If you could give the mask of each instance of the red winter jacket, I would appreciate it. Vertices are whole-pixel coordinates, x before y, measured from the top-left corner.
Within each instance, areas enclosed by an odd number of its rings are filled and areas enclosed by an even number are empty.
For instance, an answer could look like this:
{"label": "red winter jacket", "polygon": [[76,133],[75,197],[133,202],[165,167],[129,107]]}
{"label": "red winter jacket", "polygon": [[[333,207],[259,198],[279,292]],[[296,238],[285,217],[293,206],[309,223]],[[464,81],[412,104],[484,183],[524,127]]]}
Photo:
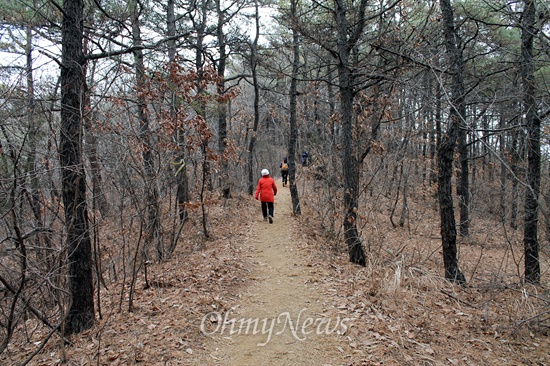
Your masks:
{"label": "red winter jacket", "polygon": [[255,199],[260,199],[261,202],[274,202],[274,197],[277,193],[277,188],[274,179],[267,175],[259,179],[256,191],[254,195]]}

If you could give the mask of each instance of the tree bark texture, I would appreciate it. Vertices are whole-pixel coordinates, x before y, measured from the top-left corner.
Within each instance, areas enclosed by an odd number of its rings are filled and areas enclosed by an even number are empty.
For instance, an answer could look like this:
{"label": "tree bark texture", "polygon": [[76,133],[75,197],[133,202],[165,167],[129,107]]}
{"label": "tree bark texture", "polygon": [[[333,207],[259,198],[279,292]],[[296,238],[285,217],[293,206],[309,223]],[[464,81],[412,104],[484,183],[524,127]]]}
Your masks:
{"label": "tree bark texture", "polygon": [[[227,110],[227,102],[223,101],[218,104],[218,152],[220,156],[221,166],[221,177],[220,179],[222,194],[224,198],[231,198],[231,189],[229,177],[228,162],[226,151],[228,143]],[[225,92],[225,74],[227,58],[226,45],[226,36],[224,32],[225,14],[222,8],[221,0],[216,0],[216,5],[218,17],[217,37],[218,41],[219,59],[217,67],[217,74],[219,78],[217,88],[219,96],[223,96]]]}
{"label": "tree bark texture", "polygon": [[[291,195],[293,214],[301,214],[300,200],[298,190],[296,184],[296,147],[298,135],[297,120],[297,80],[300,60],[299,59],[299,39],[297,30],[293,29],[292,32],[293,42],[293,54],[292,73],[290,89],[290,116],[289,120],[290,126],[290,132],[288,150],[289,182],[289,187]],[[293,19],[296,15],[296,4],[297,0],[291,0],[291,16]]]}
{"label": "tree bark texture", "polygon": [[254,116],[253,129],[250,135],[250,139],[248,149],[248,191],[249,195],[253,195],[255,186],[254,177],[254,163],[253,165],[255,144],[257,139],[256,135],[259,127],[259,87],[257,73],[257,66],[258,62],[257,57],[257,51],[260,31],[259,14],[259,8],[258,1],[255,1],[255,21],[256,35],[251,50],[251,57],[250,61],[252,74],[254,93],[254,102],[253,100]]}
{"label": "tree bark texture", "polygon": [[82,0],[64,0],[63,5],[62,34],[61,102],[61,122],[59,152],[62,174],[62,184],[66,233],[71,301],[64,328],[68,334],[80,332],[91,327],[94,322],[94,310],[91,243],[89,234],[88,211],[86,197],[85,174],[82,159],[82,119],[83,67],[84,63],[83,46],[83,11],[84,5]]}
{"label": "tree bark texture", "polygon": [[525,205],[524,240],[525,282],[536,284],[540,283],[539,245],[538,240],[538,202],[540,189],[541,169],[540,147],[541,123],[537,115],[535,96],[535,85],[533,59],[533,41],[535,33],[535,0],[524,0],[524,8],[522,20],[521,69],[523,88],[523,102],[525,121],[527,128],[527,138],[526,142],[528,163],[527,174],[528,186],[526,190]]}
{"label": "tree bark texture", "polygon": [[340,99],[340,109],[342,128],[342,138],[344,142],[342,150],[342,154],[344,193],[344,207],[345,213],[343,225],[344,229],[344,236],[351,262],[362,266],[366,266],[366,258],[362,242],[360,238],[357,226],[357,217],[360,180],[359,165],[353,133],[354,127],[353,105],[355,96],[353,71],[350,64],[351,52],[364,28],[364,13],[367,1],[362,0],[359,12],[359,21],[355,26],[354,31],[349,35],[349,26],[347,16],[347,10],[343,2],[336,0],[335,5],[335,14],[338,31],[338,59],[338,72]]}
{"label": "tree bark texture", "polygon": [[450,0],[440,0],[447,51],[450,61],[450,66],[452,77],[451,104],[449,114],[449,123],[446,133],[442,137],[438,150],[438,196],[440,207],[441,231],[445,273],[445,277],[452,282],[465,283],[465,278],[460,269],[457,256],[457,234],[453,203],[452,190],[453,159],[457,139],[464,114],[464,90],[462,78],[463,60],[458,44],[457,33],[455,28],[453,11]]}

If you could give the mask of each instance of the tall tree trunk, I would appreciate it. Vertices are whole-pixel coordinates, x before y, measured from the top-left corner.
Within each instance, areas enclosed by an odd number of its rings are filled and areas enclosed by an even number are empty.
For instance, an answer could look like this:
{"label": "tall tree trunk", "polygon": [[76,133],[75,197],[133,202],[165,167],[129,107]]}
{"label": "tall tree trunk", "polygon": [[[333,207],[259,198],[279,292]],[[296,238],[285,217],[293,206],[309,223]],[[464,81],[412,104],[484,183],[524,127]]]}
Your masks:
{"label": "tall tree trunk", "polygon": [[[460,168],[460,174],[458,188],[460,215],[460,234],[463,238],[469,236],[469,216],[470,196],[469,173],[469,163],[468,144],[467,137],[468,135],[464,118],[466,117],[466,112],[459,108],[460,120],[460,128],[458,140],[458,145]],[[463,102],[461,107],[464,106]]]}
{"label": "tall tree trunk", "polygon": [[144,254],[147,255],[151,243],[155,243],[156,256],[159,261],[164,258],[164,250],[162,241],[160,236],[160,210],[158,200],[159,196],[154,165],[154,161],[151,146],[149,124],[146,101],[143,93],[146,88],[146,81],[145,68],[143,58],[141,31],[139,18],[140,10],[138,6],[137,0],[133,0],[128,4],[133,15],[132,30],[133,43],[135,48],[133,52],[135,67],[137,91],[137,112],[140,125],[139,133],[143,151],[142,156],[144,167],[146,190],[147,219],[146,230],[146,245],[144,245]]}
{"label": "tall tree trunk", "polygon": [[250,60],[252,73],[254,92],[254,100],[253,104],[254,112],[254,119],[252,132],[250,134],[250,139],[248,149],[248,193],[253,196],[254,190],[254,167],[253,162],[255,145],[257,137],[256,136],[259,126],[259,87],[257,73],[257,66],[258,62],[257,57],[258,45],[260,29],[259,16],[259,10],[258,1],[255,0],[255,27],[256,35],[251,50],[251,56]]}
{"label": "tall tree trunk", "polygon": [[405,172],[404,176],[403,191],[403,198],[402,209],[400,218],[399,222],[399,226],[402,227],[404,226],[408,213],[408,172]]}
{"label": "tall tree trunk", "polygon": [[[106,214],[109,208],[109,205],[103,191],[100,161],[98,157],[98,141],[94,130],[93,129],[93,122],[95,113],[92,111],[91,100],[91,94],[88,85],[87,78],[89,67],[89,62],[86,62],[83,70],[84,74],[83,87],[83,119],[85,134],[86,150],[86,154],[90,163],[92,186],[92,209],[94,212],[98,211],[102,214]],[[88,51],[88,41],[85,41],[83,48],[86,54]],[[87,28],[90,28],[94,20],[88,20]],[[94,70],[92,69],[91,75],[93,80]]]}
{"label": "tall tree trunk", "polygon": [[333,84],[333,80],[332,68],[329,67],[328,73],[327,92],[329,111],[329,121],[331,142],[334,146],[337,142],[337,139],[339,135],[339,130],[337,125],[335,122],[334,114],[336,109],[335,106],[335,98]]}
{"label": "tall tree trunk", "polygon": [[[92,212],[91,226],[94,262],[96,276],[98,283],[96,296],[97,300],[96,304],[99,318],[102,319],[101,304],[101,288],[100,283],[106,284],[103,280],[101,266],[102,268],[102,258],[99,240],[99,228],[96,219],[99,213],[104,214],[106,213],[108,206],[102,191],[102,184],[100,165],[97,150],[98,143],[93,128],[93,120],[94,113],[91,104],[91,94],[88,85],[88,69],[89,63],[87,60],[83,67],[83,98],[82,107],[83,112],[82,116],[85,134],[85,152],[90,163],[92,186],[91,213]],[[86,41],[83,48],[85,53],[88,54],[88,42]],[[92,71],[90,79],[93,84],[94,71]],[[85,27],[89,28],[89,24]]]}
{"label": "tall tree trunk", "polygon": [[[429,181],[428,163],[429,149],[429,134],[431,126],[430,114],[431,112],[430,108],[432,103],[427,103],[427,95],[421,98],[421,102],[423,106],[421,113],[422,113],[421,127],[422,139],[422,159],[423,163],[422,165],[423,169],[422,174],[422,185],[426,185],[426,182]],[[430,94],[431,90],[431,84],[430,86],[431,75],[424,75],[423,80],[425,84],[425,88]]]}
{"label": "tall tree trunk", "polygon": [[92,200],[93,210],[97,210],[104,215],[109,211],[109,205],[103,192],[101,170],[100,162],[98,156],[98,141],[95,133],[93,129],[93,120],[94,112],[91,111],[91,103],[90,94],[86,82],[84,82],[84,105],[85,111],[83,117],[83,121],[85,130],[86,152],[90,163],[92,186]]}
{"label": "tall tree trunk", "polygon": [[441,230],[445,273],[445,277],[451,281],[461,283],[467,282],[458,264],[456,239],[457,235],[452,194],[452,177],[453,161],[456,142],[462,122],[464,107],[464,90],[462,78],[463,62],[458,40],[457,30],[455,28],[453,11],[450,0],[440,0],[447,51],[449,56],[452,79],[452,85],[451,106],[449,114],[449,124],[438,148],[438,195],[440,207]]}
{"label": "tall tree trunk", "polygon": [[[449,1],[445,0],[441,3],[442,12],[449,14],[443,15],[444,21],[446,43],[448,52],[450,57],[452,71],[452,87],[451,112],[456,120],[458,131],[458,146],[460,173],[457,183],[457,189],[460,220],[459,232],[462,237],[469,237],[469,215],[470,197],[469,170],[468,137],[466,120],[465,91],[463,77],[464,62],[462,56],[460,35],[454,24],[454,18],[452,6]],[[449,3],[444,7],[443,3]],[[448,7],[448,11],[443,9]]]}
{"label": "tall tree trunk", "polygon": [[[98,142],[95,131],[93,129],[93,123],[95,112],[93,112],[91,104],[91,94],[88,85],[88,75],[91,74],[90,81],[93,85],[93,77],[95,73],[95,63],[92,63],[92,71],[89,73],[90,62],[86,61],[84,65],[83,96],[83,119],[85,134],[86,149],[85,151],[90,163],[92,186],[92,209],[94,213],[99,212],[104,215],[108,212],[109,205],[103,192],[100,159],[98,157]],[[88,18],[84,28],[88,29],[93,29],[94,16]],[[83,48],[84,53],[88,54],[89,37],[86,33]]]}
{"label": "tall tree trunk", "polygon": [[[40,200],[40,191],[39,176],[36,169],[37,147],[36,149],[39,129],[39,125],[36,120],[35,111],[36,102],[34,92],[34,76],[32,52],[33,46],[33,33],[30,27],[26,29],[27,39],[25,51],[26,59],[27,104],[28,142],[30,149],[27,159],[27,166],[26,171],[29,177],[30,185],[29,194],[31,207],[37,227],[40,228],[44,227],[42,208]],[[45,255],[45,263],[50,263],[49,258],[51,255],[48,249],[51,248],[50,235],[46,233],[45,237],[45,242],[43,246],[46,250],[38,252],[40,256]],[[38,244],[40,240],[40,235],[36,235],[36,240]],[[37,244],[37,248],[43,245]]]}
{"label": "tall tree trunk", "polygon": [[[195,66],[198,75],[196,83],[197,94],[202,95],[205,91],[203,86],[204,78],[204,69],[205,65],[204,58],[204,43],[206,35],[207,15],[209,0],[201,0],[201,8],[196,9],[199,14],[199,20],[195,22],[196,41]],[[203,155],[202,166],[203,171],[202,176],[205,180],[201,186],[209,191],[213,190],[209,152],[209,143],[208,139],[203,139],[201,145],[201,151]],[[200,99],[198,101],[198,105],[195,109],[198,115],[202,117],[206,122],[206,103]],[[203,222],[206,223],[206,218],[203,214]],[[201,204],[204,208],[204,203],[202,200]],[[203,228],[206,233],[206,227],[203,227]]]}
{"label": "tall tree trunk", "polygon": [[[435,172],[436,171],[435,167],[436,141],[436,119],[437,107],[433,108],[431,103],[428,112],[428,125],[429,157],[430,167],[429,172],[428,185],[436,184],[435,183],[437,179]],[[433,87],[433,78],[430,74],[428,77],[428,91],[429,95],[428,98],[434,98]]]}
{"label": "tall tree trunk", "polygon": [[[175,138],[178,148],[175,154],[176,161],[181,165],[177,172],[176,178],[176,209],[179,219],[180,226],[186,221],[188,216],[186,206],[189,201],[187,169],[185,159],[186,155],[185,136],[185,129],[178,119],[180,104],[177,96],[177,92],[171,90],[170,101],[170,114],[171,120],[175,122],[176,126],[175,132],[176,136]],[[170,39],[167,43],[170,68],[175,67],[176,59],[176,42],[174,38],[176,34],[176,28],[175,7],[174,0],[168,0],[167,9],[167,35]],[[178,238],[173,238],[169,254],[172,255]]]}
{"label": "tall tree trunk", "polygon": [[[292,43],[293,51],[292,72],[290,90],[290,116],[289,120],[290,126],[290,133],[288,147],[289,187],[291,195],[293,214],[301,214],[300,200],[298,190],[296,184],[296,147],[298,134],[297,121],[297,80],[300,60],[299,57],[299,39],[297,30],[292,29]],[[296,2],[299,0],[291,0],[291,18],[293,19],[296,15]]]}
{"label": "tall tree trunk", "polygon": [[351,262],[362,266],[366,266],[366,258],[363,246],[357,227],[357,216],[359,195],[360,175],[359,165],[354,137],[354,111],[353,107],[355,95],[354,84],[354,75],[350,65],[351,51],[356,44],[364,27],[364,19],[366,0],[362,0],[359,11],[360,21],[356,24],[353,32],[349,35],[349,26],[347,16],[348,9],[342,1],[338,0],[335,3],[335,17],[338,30],[337,41],[339,90],[340,94],[340,110],[342,125],[342,138],[344,142],[342,152],[344,203],[345,214],[344,219],[344,236]]}
{"label": "tall tree trunk", "polygon": [[[506,152],[506,133],[501,131],[499,138],[499,151],[501,159],[500,170],[500,215],[501,222],[504,226],[506,223],[507,210],[506,203],[506,193],[507,175]],[[503,104],[501,108],[499,119],[499,130],[504,131],[505,125],[505,104]]]}
{"label": "tall tree trunk", "polygon": [[436,90],[435,99],[436,97],[435,113],[434,117],[435,121],[435,139],[434,152],[432,158],[432,169],[434,173],[432,183],[436,185],[438,178],[436,172],[438,169],[436,168],[438,164],[437,157],[437,150],[441,143],[442,135],[442,129],[441,125],[442,119],[442,89],[441,85],[438,81],[436,84]]}
{"label": "tall tree trunk", "polygon": [[[179,164],[175,174],[176,194],[175,210],[179,221],[178,228],[174,227],[167,252],[167,257],[172,257],[174,253],[182,230],[188,216],[186,205],[189,201],[187,168],[185,159],[186,157],[185,134],[185,124],[178,120],[181,106],[177,91],[169,90],[169,107],[170,119],[174,124],[175,128],[173,133],[175,134],[174,139],[177,146],[174,156],[176,163]],[[175,5],[175,0],[168,0],[167,7],[167,35],[169,39],[167,43],[169,67],[171,76],[177,78],[175,74],[177,66],[176,51],[176,28]]]}
{"label": "tall tree trunk", "polygon": [[518,179],[520,172],[519,164],[521,159],[520,150],[521,142],[520,144],[521,133],[517,129],[513,129],[511,133],[510,153],[511,163],[511,169],[514,179],[512,179],[512,192],[510,214],[510,227],[514,230],[518,230],[518,208],[519,194]]}
{"label": "tall tree trunk", "polygon": [[70,334],[80,332],[91,327],[95,321],[93,296],[94,292],[92,273],[92,255],[88,219],[88,211],[86,197],[85,175],[82,158],[82,119],[83,67],[84,63],[83,46],[83,14],[84,4],[82,0],[64,0],[63,5],[62,34],[61,102],[61,122],[59,152],[62,175],[62,185],[67,242],[67,246],[71,302],[65,325],[66,332]]}
{"label": "tall tree trunk", "polygon": [[[231,189],[229,177],[228,158],[226,155],[226,151],[228,143],[227,118],[227,102],[223,101],[218,103],[218,152],[220,156],[221,166],[220,187],[221,185],[222,194],[224,198],[231,198]],[[217,69],[217,74],[219,78],[217,86],[218,93],[221,98],[225,94],[225,74],[227,57],[226,46],[226,38],[223,27],[225,23],[225,14],[222,8],[221,0],[216,0],[216,5],[218,16],[218,24],[217,31],[219,58]]]}
{"label": "tall tree trunk", "polygon": [[[342,156],[343,162],[344,196],[345,217],[344,222],[344,233],[345,241],[347,245],[351,262],[365,266],[366,260],[364,251],[357,227],[357,219],[359,188],[359,173],[357,157],[351,143],[344,143],[343,148]],[[342,127],[343,136],[343,140],[351,142],[353,138],[352,116],[353,92],[347,87],[342,88],[342,83],[347,75],[341,75],[340,83]]]}
{"label": "tall tree trunk", "polygon": [[[27,159],[27,164],[26,173],[28,174],[30,183],[29,195],[31,208],[34,218],[36,228],[43,228],[45,218],[43,206],[41,201],[42,193],[39,176],[37,169],[37,148],[41,123],[38,122],[36,116],[36,102],[34,88],[33,40],[33,32],[30,27],[26,29],[27,35],[27,41],[25,50],[26,58],[27,103],[28,141],[28,145],[30,149]],[[52,234],[48,231],[41,235],[36,235],[35,243],[37,248],[41,248],[37,252],[41,262],[44,263],[46,272],[51,271],[56,264],[55,257],[55,251],[51,250],[53,246]]]}
{"label": "tall tree trunk", "polygon": [[525,205],[524,237],[525,281],[534,284],[540,284],[539,244],[538,239],[538,204],[541,174],[540,151],[541,122],[537,115],[535,96],[535,85],[533,59],[533,41],[535,33],[535,0],[524,0],[524,7],[522,20],[521,69],[523,88],[523,105],[527,135],[526,143],[528,160],[527,177],[528,186],[526,190]]}

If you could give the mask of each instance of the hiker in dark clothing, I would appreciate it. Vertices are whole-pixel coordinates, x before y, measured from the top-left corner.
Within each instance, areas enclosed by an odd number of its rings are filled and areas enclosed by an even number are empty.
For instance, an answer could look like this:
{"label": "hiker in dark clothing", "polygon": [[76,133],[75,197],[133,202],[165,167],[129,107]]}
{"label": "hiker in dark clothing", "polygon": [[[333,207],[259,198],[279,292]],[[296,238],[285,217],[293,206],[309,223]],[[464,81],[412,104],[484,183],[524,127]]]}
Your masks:
{"label": "hiker in dark clothing", "polygon": [[283,161],[280,165],[283,187],[287,184],[288,178],[288,162],[286,156]]}

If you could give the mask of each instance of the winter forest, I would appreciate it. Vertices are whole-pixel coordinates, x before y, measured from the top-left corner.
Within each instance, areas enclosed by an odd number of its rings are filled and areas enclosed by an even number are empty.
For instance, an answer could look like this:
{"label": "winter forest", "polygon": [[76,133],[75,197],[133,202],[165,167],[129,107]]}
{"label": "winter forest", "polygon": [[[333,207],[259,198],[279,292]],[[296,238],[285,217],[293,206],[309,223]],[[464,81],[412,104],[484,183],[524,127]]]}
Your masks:
{"label": "winter forest", "polygon": [[[281,190],[289,191],[290,220],[309,236],[307,252],[318,271],[345,268],[327,276],[352,285],[355,292],[397,304],[396,286],[401,300],[407,299],[406,291],[441,297],[429,301],[473,308],[483,317],[495,319],[494,327],[526,354],[517,364],[547,364],[548,349],[530,358],[522,336],[537,344],[548,344],[550,301],[549,283],[550,245],[550,130],[550,2],[546,0],[301,0],[160,0],[0,0],[1,25],[0,38],[0,364],[39,364],[40,355],[55,353],[62,364],[72,359],[75,364],[133,364],[99,345],[106,313],[139,314],[145,292],[185,283],[187,307],[199,309],[198,299],[211,289],[208,274],[196,295],[188,280],[207,272],[235,271],[234,278],[242,276],[248,265],[234,245],[235,239],[255,225],[260,206],[252,197],[262,168],[269,169]],[[489,364],[486,357],[472,363],[425,348],[426,359],[395,353],[396,364]],[[94,333],[87,362],[69,351]],[[278,169],[283,158],[288,157],[289,185],[283,188]],[[367,301],[347,298],[346,312]],[[167,274],[176,261],[183,269],[170,280]],[[230,298],[216,298],[218,306],[229,308]],[[351,349],[364,330],[356,326]],[[236,294],[235,284],[217,291]],[[193,359],[190,346],[183,346],[185,356]],[[506,351],[497,363],[508,364]],[[342,296],[347,285],[334,291]]]}

